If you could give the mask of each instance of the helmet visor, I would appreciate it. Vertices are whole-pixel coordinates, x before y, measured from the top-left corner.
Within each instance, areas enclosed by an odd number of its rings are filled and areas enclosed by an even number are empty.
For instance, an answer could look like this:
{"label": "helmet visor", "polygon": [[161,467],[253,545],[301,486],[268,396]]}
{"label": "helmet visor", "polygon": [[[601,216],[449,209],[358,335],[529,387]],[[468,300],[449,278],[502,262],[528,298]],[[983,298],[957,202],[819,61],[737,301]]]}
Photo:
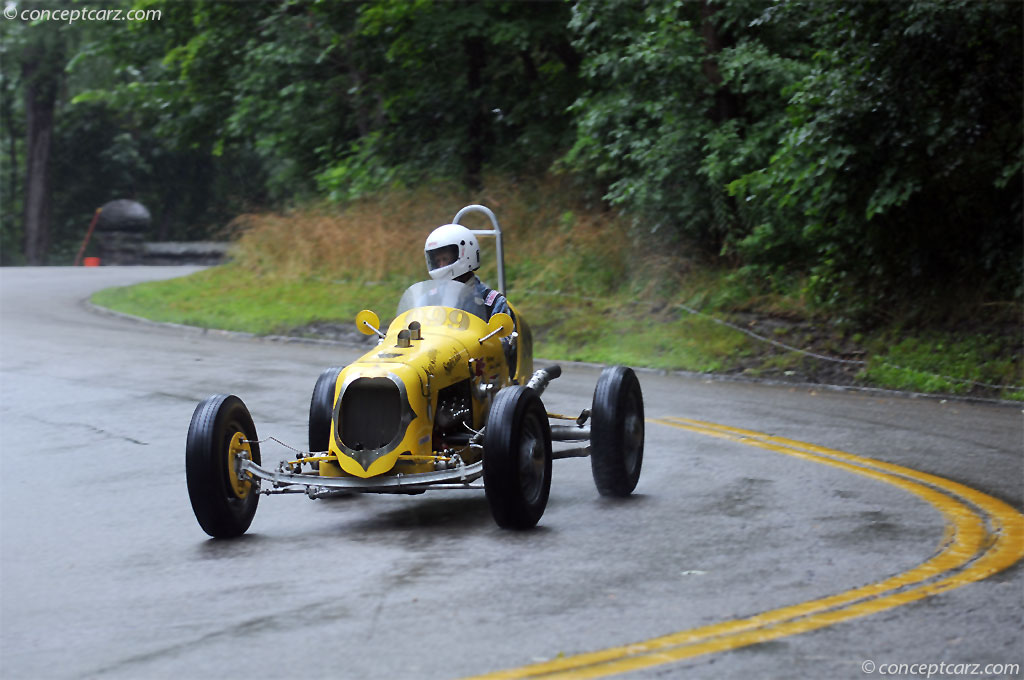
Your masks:
{"label": "helmet visor", "polygon": [[425,251],[428,268],[431,271],[445,267],[453,264],[459,259],[459,245],[451,244],[434,249]]}

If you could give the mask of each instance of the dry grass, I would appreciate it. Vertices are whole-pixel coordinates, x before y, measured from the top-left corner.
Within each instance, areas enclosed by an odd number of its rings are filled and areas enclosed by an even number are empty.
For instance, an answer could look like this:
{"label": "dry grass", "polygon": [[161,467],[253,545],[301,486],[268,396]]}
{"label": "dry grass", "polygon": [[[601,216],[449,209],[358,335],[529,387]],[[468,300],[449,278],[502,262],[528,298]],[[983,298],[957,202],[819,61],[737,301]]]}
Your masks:
{"label": "dry grass", "polygon": [[287,213],[250,214],[238,217],[234,224],[240,231],[233,257],[236,263],[260,273],[291,279],[325,275],[345,280],[362,279],[374,280],[386,278],[422,258],[422,245],[417,245],[412,236],[423,229],[418,223],[427,223],[424,215],[416,215],[416,204],[411,195],[378,202],[363,201],[341,209],[326,205],[304,207]]}
{"label": "dry grass", "polygon": [[[292,279],[324,276],[348,281],[413,280],[426,274],[422,251],[424,239],[433,228],[450,221],[462,206],[477,202],[494,210],[504,234],[509,287],[586,294],[606,293],[620,288],[631,272],[628,262],[633,255],[626,236],[627,226],[615,215],[588,208],[557,178],[548,177],[544,182],[525,184],[502,178],[492,178],[484,190],[475,194],[450,186],[441,185],[412,190],[396,190],[343,206],[308,206],[285,213],[243,215],[236,220],[237,241],[234,256],[235,263],[263,275]],[[492,244],[485,240],[482,278],[497,283]],[[491,228],[484,215],[470,214],[462,221],[472,229]],[[655,269],[674,270],[662,262]]]}

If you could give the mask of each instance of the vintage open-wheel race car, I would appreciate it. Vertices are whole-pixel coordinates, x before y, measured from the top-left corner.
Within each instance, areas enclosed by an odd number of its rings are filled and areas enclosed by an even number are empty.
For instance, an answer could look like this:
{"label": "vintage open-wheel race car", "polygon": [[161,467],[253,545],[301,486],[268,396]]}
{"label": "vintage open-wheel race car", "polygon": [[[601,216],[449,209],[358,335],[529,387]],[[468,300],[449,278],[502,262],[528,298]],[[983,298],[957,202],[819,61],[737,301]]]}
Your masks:
{"label": "vintage open-wheel race car", "polygon": [[[575,417],[548,413],[540,399],[548,383],[562,373],[558,365],[534,371],[530,329],[522,315],[510,304],[511,314],[490,314],[470,283],[430,280],[414,284],[403,295],[387,332],[381,332],[377,314],[364,309],[355,320],[361,332],[380,337],[376,347],[348,366],[325,369],[314,386],[309,413],[309,451],[292,450],[293,455],[273,469],[263,468],[260,445],[277,439],[260,440],[248,409],[238,396],[221,394],[202,400],[193,413],[186,444],[186,478],[191,504],[201,528],[215,538],[243,535],[250,526],[261,494],[306,493],[311,499],[350,493],[418,494],[431,489],[484,489],[494,521],[504,528],[530,528],[538,523],[549,499],[552,459],[589,456],[596,487],[603,496],[627,496],[633,492],[641,471],[644,440],[643,394],[635,372],[619,365],[601,371],[591,405]],[[472,234],[496,237],[499,289],[506,291],[501,230],[493,213],[481,205],[463,207],[452,222],[458,224],[465,213],[480,212],[489,217],[493,230],[473,230]],[[553,452],[552,441],[569,443],[568,447]]]}

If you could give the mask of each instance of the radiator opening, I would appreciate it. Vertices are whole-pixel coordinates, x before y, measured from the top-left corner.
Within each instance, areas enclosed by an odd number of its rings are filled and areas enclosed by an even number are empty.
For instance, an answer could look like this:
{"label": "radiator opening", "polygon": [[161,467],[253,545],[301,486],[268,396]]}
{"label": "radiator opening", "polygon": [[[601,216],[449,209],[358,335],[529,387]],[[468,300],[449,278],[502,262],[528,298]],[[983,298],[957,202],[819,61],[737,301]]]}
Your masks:
{"label": "radiator opening", "polygon": [[352,451],[376,450],[384,447],[394,440],[398,434],[401,421],[401,396],[397,385],[389,378],[358,378],[347,387],[343,395],[339,413],[339,429],[341,442]]}

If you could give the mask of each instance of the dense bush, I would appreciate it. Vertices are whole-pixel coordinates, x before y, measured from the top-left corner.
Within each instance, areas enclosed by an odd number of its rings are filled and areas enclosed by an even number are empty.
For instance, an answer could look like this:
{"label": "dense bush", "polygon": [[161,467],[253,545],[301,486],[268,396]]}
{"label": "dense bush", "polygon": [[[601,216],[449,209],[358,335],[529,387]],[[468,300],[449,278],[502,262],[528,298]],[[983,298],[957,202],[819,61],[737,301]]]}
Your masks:
{"label": "dense bush", "polygon": [[821,5],[806,13],[789,6],[775,20],[792,21],[799,12],[817,47],[810,73],[789,89],[788,128],[769,164],[729,185],[745,206],[753,231],[739,245],[745,261],[766,271],[794,266],[811,273],[810,284],[817,298],[835,307],[906,313],[911,300],[918,309],[928,309],[954,296],[1007,300],[1021,297],[1021,157],[1022,46],[1020,6],[1012,3],[918,2],[910,3],[855,3],[826,12]]}
{"label": "dense bush", "polygon": [[1021,12],[1018,4],[962,2],[755,3],[601,2],[577,1],[572,22],[588,88],[573,108],[577,116],[577,141],[567,157],[570,166],[606,184],[606,198],[635,216],[641,230],[681,236],[710,254],[728,255],[762,281],[804,279],[814,301],[859,317],[921,309],[945,308],[954,296],[966,301],[1021,299],[1021,100]]}

